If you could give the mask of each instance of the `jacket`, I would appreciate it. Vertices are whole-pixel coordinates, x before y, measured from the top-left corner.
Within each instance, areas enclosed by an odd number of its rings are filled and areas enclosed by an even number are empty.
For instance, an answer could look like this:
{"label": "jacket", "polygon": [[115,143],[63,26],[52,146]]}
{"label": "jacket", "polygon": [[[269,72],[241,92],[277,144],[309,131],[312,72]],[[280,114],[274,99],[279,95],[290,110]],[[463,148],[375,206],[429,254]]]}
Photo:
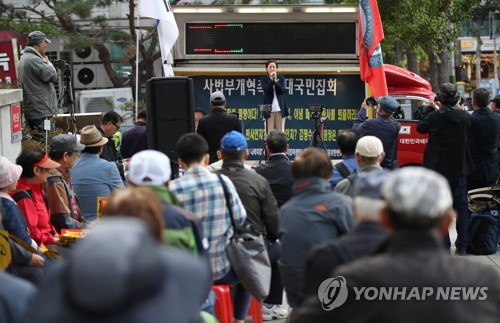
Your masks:
{"label": "jacket", "polygon": [[[490,323],[497,322],[500,315],[500,281],[497,269],[462,257],[451,256],[442,246],[442,238],[428,232],[413,232],[409,230],[395,232],[382,247],[377,255],[361,259],[338,268],[331,277],[341,276],[345,278],[348,295],[345,303],[330,311],[323,310],[317,296],[311,296],[297,312],[291,323],[314,322],[405,322],[414,323],[429,322],[475,322]],[[363,288],[397,287],[401,293],[392,293],[392,300],[369,300],[364,297],[371,293],[363,293],[357,301],[354,286],[359,290]],[[424,288],[431,289],[432,294],[422,298]],[[418,295],[410,298],[412,291],[417,291]],[[454,293],[452,289],[458,289],[458,293]],[[438,298],[438,294],[446,296]],[[488,296],[482,299],[484,293]],[[475,297],[470,293],[475,293]]]}
{"label": "jacket", "polygon": [[[108,142],[103,146],[103,150],[99,157],[102,159],[112,162],[115,164],[118,170],[123,181],[125,182],[125,178],[124,171],[125,171],[124,166],[122,162],[122,157],[116,147],[115,140],[114,142],[113,137],[108,137]],[[95,126],[99,131],[103,137],[107,137],[105,133],[99,126]]]}
{"label": "jacket", "polygon": [[205,138],[209,146],[210,162],[210,165],[218,160],[217,155],[217,151],[220,147],[220,142],[223,136],[229,132],[234,130],[242,133],[242,126],[237,116],[228,114],[224,108],[220,108],[214,107],[209,114],[201,119],[198,126],[197,133]]}
{"label": "jacket", "polygon": [[48,64],[40,54],[33,47],[27,46],[18,64],[18,71],[19,79],[23,89],[25,108],[24,112],[27,119],[37,119],[51,117],[57,112],[57,100],[55,88],[53,83],[58,81],[57,69],[52,64]]}
{"label": "jacket", "polygon": [[302,286],[304,279],[304,271],[307,252],[315,245],[335,239],[350,231],[354,225],[352,214],[352,198],[331,191],[328,180],[316,177],[298,179],[294,182],[292,198],[281,207],[279,214],[279,237],[281,244],[281,250],[279,262],[280,270],[287,293],[288,301],[291,307],[297,307],[302,301]]}
{"label": "jacket", "polygon": [[135,123],[135,126],[131,128],[123,133],[122,138],[120,149],[121,156],[124,158],[130,158],[136,153],[140,151],[148,149],[147,140],[147,136],[146,123],[140,121]]}
{"label": "jacket", "polygon": [[[48,182],[43,186],[48,198],[48,206],[50,214],[50,220],[59,234],[65,228],[75,229],[82,228],[84,225],[84,221],[76,195],[70,184],[70,178],[69,174],[64,174],[58,169],[49,170]],[[71,198],[68,193],[72,196],[75,196],[77,208],[77,215],[74,214],[71,203]]]}
{"label": "jacket", "polygon": [[261,77],[260,82],[264,93],[264,97],[263,104],[272,104],[274,97],[274,92],[276,92],[277,99],[280,107],[282,117],[284,118],[288,116],[289,112],[285,97],[286,83],[285,79],[283,75],[278,75],[278,82],[274,83],[268,75]]}
{"label": "jacket", "polygon": [[82,215],[88,220],[92,221],[96,220],[97,214],[97,197],[108,197],[113,189],[124,186],[117,168],[115,164],[100,158],[96,154],[82,153],[75,164],[70,171],[72,184],[75,192],[79,198]]}
{"label": "jacket", "polygon": [[332,272],[341,265],[372,254],[378,249],[382,242],[386,240],[388,236],[388,232],[380,223],[372,221],[362,221],[354,227],[352,231],[336,240],[329,241],[313,247],[307,255],[305,270],[305,278],[303,286],[304,294],[307,297],[317,294],[321,282],[330,277]]}
{"label": "jacket", "polygon": [[487,107],[483,107],[475,110],[471,115],[471,126],[468,138],[468,146],[474,166],[474,171],[468,175],[468,189],[478,188],[488,186],[494,184],[498,177],[499,173],[499,165],[497,148],[497,143],[500,137],[500,114],[494,113]]}
{"label": "jacket", "polygon": [[16,203],[11,196],[4,196],[2,192],[1,201],[3,208],[2,226],[11,234],[37,249],[38,247],[34,241],[30,236],[26,219]]}
{"label": "jacket", "polygon": [[293,179],[291,169],[291,162],[284,153],[277,153],[269,156],[269,158],[266,163],[258,166],[254,169],[257,173],[266,178],[270,185],[271,189],[279,207],[280,207],[290,199],[292,195]]}
{"label": "jacket", "polygon": [[225,175],[232,181],[247,213],[247,217],[245,223],[251,225],[257,232],[261,233],[271,241],[275,241],[278,236],[278,207],[268,182],[260,175],[254,172],[248,170],[243,167],[243,163],[239,160],[228,160],[226,159],[218,173]]}
{"label": "jacket", "polygon": [[470,129],[471,121],[469,114],[464,111],[448,105],[443,105],[439,110],[433,111],[426,115],[423,120],[419,121],[416,128],[419,133],[428,133],[429,137],[427,145],[424,152],[423,166],[432,169],[449,178],[454,178],[467,175],[473,170],[473,165],[467,142]]}
{"label": "jacket", "polygon": [[385,154],[384,160],[380,163],[383,168],[392,169],[398,168],[398,140],[399,132],[401,127],[400,123],[391,116],[378,116],[377,118],[366,120],[366,109],[360,109],[356,119],[353,124],[353,129],[359,132],[362,136],[369,135],[377,137],[381,140]]}
{"label": "jacket", "polygon": [[15,194],[19,190],[30,191],[31,198],[24,198],[17,202],[19,208],[27,221],[31,238],[39,245],[43,244],[48,245],[52,244],[54,240],[53,234],[55,233],[50,223],[50,216],[47,209],[44,198],[44,192],[40,184],[33,184],[21,177],[19,180],[15,191],[11,193],[11,196]]}

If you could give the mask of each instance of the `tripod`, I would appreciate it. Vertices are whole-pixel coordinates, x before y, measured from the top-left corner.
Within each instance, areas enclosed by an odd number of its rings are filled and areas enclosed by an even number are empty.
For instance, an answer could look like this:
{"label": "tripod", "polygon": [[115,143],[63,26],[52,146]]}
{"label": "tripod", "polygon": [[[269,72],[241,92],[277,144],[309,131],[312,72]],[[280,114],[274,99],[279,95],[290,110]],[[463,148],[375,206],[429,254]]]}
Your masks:
{"label": "tripod", "polygon": [[71,67],[68,63],[64,63],[64,68],[62,72],[63,80],[62,84],[63,84],[58,102],[58,106],[62,107],[64,112],[70,115],[68,119],[71,125],[68,124],[68,129],[66,130],[71,130],[74,135],[77,136],[77,131],[75,113],[75,109],[73,97],[72,92],[72,81],[71,83],[72,75]]}
{"label": "tripod", "polygon": [[[271,105],[267,104],[265,104],[259,106],[260,112],[261,110],[264,126],[264,133],[265,131],[266,133],[269,128],[268,127],[268,120],[271,116]],[[263,146],[262,151],[259,157],[259,166],[262,162],[262,156],[264,156],[266,161],[268,157],[267,155],[266,144],[266,139],[264,139],[264,143]],[[265,136],[267,137],[267,132]]]}
{"label": "tripod", "polygon": [[[312,135],[310,146],[311,147],[321,148],[327,153],[326,147],[324,141],[322,137],[324,122],[320,115],[318,116],[313,116],[313,119],[315,123],[315,129]],[[319,143],[321,143],[321,147],[318,147]]]}

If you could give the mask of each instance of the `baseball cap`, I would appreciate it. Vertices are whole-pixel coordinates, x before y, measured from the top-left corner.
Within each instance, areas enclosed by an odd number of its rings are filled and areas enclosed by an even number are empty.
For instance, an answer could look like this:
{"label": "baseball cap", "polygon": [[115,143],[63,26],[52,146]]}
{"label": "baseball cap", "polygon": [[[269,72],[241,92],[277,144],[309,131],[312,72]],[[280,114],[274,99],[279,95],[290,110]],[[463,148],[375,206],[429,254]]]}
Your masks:
{"label": "baseball cap", "polygon": [[452,208],[452,198],[450,189],[447,181],[443,176],[436,172],[422,167],[404,167],[393,172],[386,182],[382,187],[382,195],[390,209],[402,217],[409,219],[420,220],[438,218],[444,215],[444,213]]}
{"label": "baseball cap", "polygon": [[214,92],[213,92],[210,97],[210,102],[224,102],[226,100],[224,94],[222,92],[218,91]]}
{"label": "baseball cap", "polygon": [[134,184],[141,186],[158,186],[163,185],[170,179],[171,173],[170,159],[166,155],[159,151],[153,150],[143,150],[133,155],[130,161],[128,176],[128,180]]}
{"label": "baseball cap", "polygon": [[353,199],[354,211],[356,216],[366,216],[376,218],[380,217],[380,211],[386,204],[381,195],[381,187],[388,178],[390,173],[381,169],[380,171],[376,171],[359,174],[354,184],[354,194]]}
{"label": "baseball cap", "polygon": [[4,156],[0,156],[0,188],[5,188],[19,179],[22,173],[22,167],[11,162]]}
{"label": "baseball cap", "polygon": [[54,136],[52,140],[51,147],[53,151],[61,152],[78,151],[82,151],[85,147],[85,145],[79,143],[74,135],[66,134],[60,134],[55,136]]}
{"label": "baseball cap", "polygon": [[356,145],[355,152],[356,153],[365,157],[376,157],[381,155],[384,151],[382,142],[377,137],[371,136],[365,136],[359,139]]}
{"label": "baseball cap", "polygon": [[444,83],[440,85],[437,97],[439,101],[445,104],[456,104],[460,98],[460,94],[457,89],[455,85],[451,83]]}
{"label": "baseball cap", "polygon": [[29,32],[28,38],[31,39],[44,39],[47,43],[51,43],[51,42],[46,36],[43,32],[39,31],[34,31],[30,33]]}
{"label": "baseball cap", "polygon": [[233,130],[225,135],[222,139],[221,142],[221,147],[222,151],[227,152],[236,152],[243,151],[248,148],[247,147],[247,143],[246,139],[243,135],[242,133]]}
{"label": "baseball cap", "polygon": [[399,104],[393,97],[389,96],[384,96],[380,98],[379,97],[378,102],[379,104],[382,109],[388,112],[394,113],[399,106]]}

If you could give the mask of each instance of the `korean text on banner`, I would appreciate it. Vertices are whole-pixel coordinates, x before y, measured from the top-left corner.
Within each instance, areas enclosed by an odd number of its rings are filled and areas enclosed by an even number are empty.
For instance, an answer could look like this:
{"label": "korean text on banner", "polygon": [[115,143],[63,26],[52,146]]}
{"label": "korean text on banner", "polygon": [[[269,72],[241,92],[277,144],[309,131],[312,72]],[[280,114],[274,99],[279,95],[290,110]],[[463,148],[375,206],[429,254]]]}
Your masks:
{"label": "korean text on banner", "polygon": [[388,94],[387,85],[384,70],[381,47],[380,43],[384,38],[383,28],[376,0],[360,0],[359,5],[359,31],[358,40],[360,67],[360,72],[361,80],[368,83],[372,92],[375,97],[383,96]]}

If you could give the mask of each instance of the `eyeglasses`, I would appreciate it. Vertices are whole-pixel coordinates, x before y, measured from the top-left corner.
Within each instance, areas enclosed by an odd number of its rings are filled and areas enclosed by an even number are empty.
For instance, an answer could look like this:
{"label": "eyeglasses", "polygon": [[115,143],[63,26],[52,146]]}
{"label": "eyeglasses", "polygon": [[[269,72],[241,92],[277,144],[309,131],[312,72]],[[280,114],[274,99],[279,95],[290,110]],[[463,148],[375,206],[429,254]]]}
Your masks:
{"label": "eyeglasses", "polygon": [[116,123],[112,122],[112,124],[116,127],[116,131],[118,131],[120,129],[120,125],[119,127]]}

